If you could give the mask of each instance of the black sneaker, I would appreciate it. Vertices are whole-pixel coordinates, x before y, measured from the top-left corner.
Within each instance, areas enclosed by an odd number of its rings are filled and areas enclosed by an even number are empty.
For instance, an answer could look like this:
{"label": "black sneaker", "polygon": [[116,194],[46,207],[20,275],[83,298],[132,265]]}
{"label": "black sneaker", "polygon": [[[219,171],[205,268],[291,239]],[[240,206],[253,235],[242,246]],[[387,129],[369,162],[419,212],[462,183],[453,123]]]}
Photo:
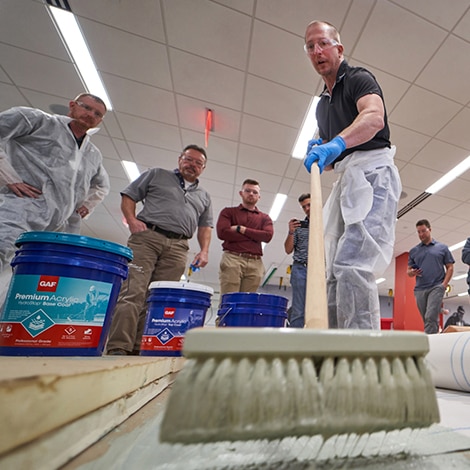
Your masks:
{"label": "black sneaker", "polygon": [[108,350],[106,354],[108,355],[119,356],[125,356],[131,354],[125,350],[117,348],[115,349]]}

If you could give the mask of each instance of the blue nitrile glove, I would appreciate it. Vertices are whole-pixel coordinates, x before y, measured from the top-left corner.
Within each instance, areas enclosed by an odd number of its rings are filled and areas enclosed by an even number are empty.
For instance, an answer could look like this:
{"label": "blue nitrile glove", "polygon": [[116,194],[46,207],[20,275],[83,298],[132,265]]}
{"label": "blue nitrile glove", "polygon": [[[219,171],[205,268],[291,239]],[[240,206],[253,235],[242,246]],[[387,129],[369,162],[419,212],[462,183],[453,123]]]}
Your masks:
{"label": "blue nitrile glove", "polygon": [[325,167],[333,163],[338,156],[346,149],[346,145],[344,140],[341,136],[337,136],[329,142],[325,144],[314,146],[310,151],[306,157],[304,161],[304,165],[310,173],[313,163],[317,161],[320,172],[321,174]]}
{"label": "blue nitrile glove", "polygon": [[307,146],[306,156],[311,151],[312,147],[319,145],[321,145],[323,142],[321,138],[317,139],[313,139],[308,142],[308,148]]}

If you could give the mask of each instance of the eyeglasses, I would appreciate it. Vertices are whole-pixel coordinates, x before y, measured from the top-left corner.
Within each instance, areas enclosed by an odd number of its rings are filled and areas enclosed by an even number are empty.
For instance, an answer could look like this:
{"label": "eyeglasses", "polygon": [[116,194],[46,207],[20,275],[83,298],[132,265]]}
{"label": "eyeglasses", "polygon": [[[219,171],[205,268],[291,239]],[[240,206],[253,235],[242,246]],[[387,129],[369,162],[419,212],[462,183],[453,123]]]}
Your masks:
{"label": "eyeglasses", "polygon": [[199,161],[201,160],[196,160],[191,157],[184,155],[180,155],[181,158],[191,164],[191,163],[195,165],[197,167],[201,169],[205,167],[205,162]]}
{"label": "eyeglasses", "polygon": [[94,109],[90,106],[80,101],[75,101],[78,105],[87,111],[93,113],[94,116],[99,119],[103,119],[104,115],[100,112]]}
{"label": "eyeglasses", "polygon": [[315,48],[319,49],[320,51],[321,52],[332,47],[339,45],[340,44],[336,41],[331,39],[323,38],[316,42],[312,42],[307,44],[304,44],[304,50],[307,54],[311,54],[310,55],[315,53]]}

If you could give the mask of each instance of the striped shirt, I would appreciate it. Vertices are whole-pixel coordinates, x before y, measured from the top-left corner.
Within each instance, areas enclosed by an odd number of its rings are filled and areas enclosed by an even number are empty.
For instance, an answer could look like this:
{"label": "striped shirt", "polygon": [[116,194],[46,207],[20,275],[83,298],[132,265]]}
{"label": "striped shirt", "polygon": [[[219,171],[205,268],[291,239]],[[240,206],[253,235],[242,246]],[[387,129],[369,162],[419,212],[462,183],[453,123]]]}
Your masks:
{"label": "striped shirt", "polygon": [[[294,250],[293,261],[301,263],[307,263],[308,259],[308,250],[309,228],[304,228],[300,227],[295,230],[294,235]],[[308,222],[308,218],[304,220]]]}

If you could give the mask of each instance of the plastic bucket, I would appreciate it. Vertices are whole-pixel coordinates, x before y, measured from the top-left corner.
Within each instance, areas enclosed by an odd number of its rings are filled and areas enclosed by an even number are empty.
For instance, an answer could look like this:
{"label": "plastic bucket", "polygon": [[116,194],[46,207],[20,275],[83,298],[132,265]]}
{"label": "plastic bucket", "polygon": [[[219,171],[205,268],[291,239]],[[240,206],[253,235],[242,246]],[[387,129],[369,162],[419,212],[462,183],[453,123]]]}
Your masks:
{"label": "plastic bucket", "polygon": [[149,288],[150,292],[147,300],[148,304],[146,322],[142,338],[140,352],[140,356],[181,356],[184,337],[186,330],[204,325],[206,313],[211,304],[211,298],[213,294],[213,289],[203,285],[193,283],[172,281],[158,281],[150,284]]}
{"label": "plastic bucket", "polygon": [[270,294],[254,293],[228,293],[222,295],[220,305],[218,312],[218,327],[285,327],[287,320],[287,309],[288,299],[284,297]]}
{"label": "plastic bucket", "polygon": [[19,249],[12,261],[13,273],[3,310],[0,317],[0,355],[53,356],[98,356],[102,354],[110,325],[112,314],[122,282],[128,275],[128,261],[132,259],[132,250],[124,246],[107,241],[74,234],[51,232],[25,232],[15,241]]}

